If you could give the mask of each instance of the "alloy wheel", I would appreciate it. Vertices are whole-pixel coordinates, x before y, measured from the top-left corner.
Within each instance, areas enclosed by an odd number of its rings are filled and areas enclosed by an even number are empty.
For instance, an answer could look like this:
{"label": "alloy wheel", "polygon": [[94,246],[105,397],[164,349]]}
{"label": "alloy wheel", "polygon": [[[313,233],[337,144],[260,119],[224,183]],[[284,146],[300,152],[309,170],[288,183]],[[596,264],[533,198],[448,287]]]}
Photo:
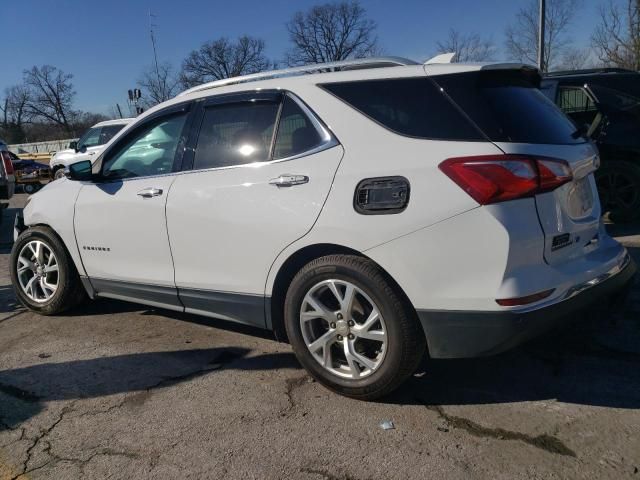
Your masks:
{"label": "alloy wheel", "polygon": [[318,283],[309,289],[302,302],[300,313],[300,326],[305,344],[316,361],[324,368],[334,374],[344,378],[358,379],[371,375],[383,362],[387,348],[387,329],[380,311],[374,301],[360,288],[348,281],[336,279],[330,279]]}
{"label": "alloy wheel", "polygon": [[46,302],[52,298],[56,292],[59,283],[58,264],[57,259],[51,248],[45,242],[38,240],[32,240],[24,245],[20,251],[17,262],[17,275],[20,286],[25,295],[35,302],[40,303]]}

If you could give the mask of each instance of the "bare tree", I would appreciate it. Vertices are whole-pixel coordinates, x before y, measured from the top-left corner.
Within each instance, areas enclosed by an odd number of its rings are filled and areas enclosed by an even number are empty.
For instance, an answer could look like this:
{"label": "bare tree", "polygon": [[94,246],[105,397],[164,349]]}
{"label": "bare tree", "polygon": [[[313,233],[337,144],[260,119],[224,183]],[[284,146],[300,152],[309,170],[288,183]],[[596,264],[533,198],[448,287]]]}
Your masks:
{"label": "bare tree", "polygon": [[337,61],[353,58],[359,58],[375,55],[379,50],[377,42],[376,30],[377,26],[374,21],[366,18],[366,10],[355,0],[338,3],[331,3],[315,6],[305,12],[297,12],[286,25],[293,47],[286,55],[286,63],[290,66]]}
{"label": "bare tree", "polygon": [[263,40],[244,35],[240,37],[235,42],[227,38],[223,37],[213,41],[205,43],[197,50],[192,51],[183,62],[180,78],[186,88],[211,81],[259,72],[271,68],[272,64],[264,54],[265,44]]}
{"label": "bare tree", "polygon": [[574,70],[586,68],[595,68],[598,63],[594,57],[593,52],[590,48],[584,48],[566,47],[562,53],[561,59],[556,66],[560,70]]}
{"label": "bare tree", "polygon": [[24,84],[29,92],[29,100],[26,105],[26,111],[38,119],[60,125],[69,134],[73,134],[73,124],[75,113],[72,107],[75,93],[72,82],[73,75],[67,74],[53,66],[45,65],[41,67],[35,66],[23,72]]}
{"label": "bare tree", "polygon": [[592,37],[592,44],[596,51],[600,60],[607,65],[612,66],[640,70],[640,0],[627,0],[625,7],[610,0],[608,4],[600,6],[600,22]]}
{"label": "bare tree", "polygon": [[454,62],[481,62],[494,60],[496,55],[496,48],[492,41],[481,37],[476,33],[472,33],[464,34],[454,29],[450,29],[447,40],[436,42],[438,53],[443,53],[456,52]]}
{"label": "bare tree", "polygon": [[19,143],[23,141],[25,136],[24,126],[30,119],[30,115],[27,109],[27,105],[30,99],[29,90],[23,85],[15,85],[5,89],[4,97],[0,105],[0,110],[2,114],[2,120],[0,124],[4,136],[12,142]]}
{"label": "bare tree", "polygon": [[[571,45],[571,39],[566,32],[579,11],[583,0],[547,0],[546,5],[545,36],[545,50],[544,54],[545,60],[542,70],[547,72],[550,68],[554,68],[562,56],[564,51]],[[538,34],[539,12],[538,0],[528,0],[526,5],[520,9],[516,16],[515,24],[508,27],[505,32],[505,48],[512,58],[529,63],[536,64],[538,53]]]}
{"label": "bare tree", "polygon": [[168,61],[158,65],[157,71],[154,65],[146,68],[142,73],[137,82],[138,87],[143,91],[142,100],[146,108],[156,105],[172,98],[180,91],[181,86],[181,82],[172,65]]}

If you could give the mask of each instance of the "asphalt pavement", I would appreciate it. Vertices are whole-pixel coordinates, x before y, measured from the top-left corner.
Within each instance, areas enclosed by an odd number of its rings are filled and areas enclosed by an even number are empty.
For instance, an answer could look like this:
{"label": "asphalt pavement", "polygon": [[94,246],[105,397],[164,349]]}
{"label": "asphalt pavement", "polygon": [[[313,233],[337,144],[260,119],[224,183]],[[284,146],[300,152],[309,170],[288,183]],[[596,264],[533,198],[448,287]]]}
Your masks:
{"label": "asphalt pavement", "polygon": [[[290,479],[506,479],[529,478],[640,479],[640,286],[638,282],[622,312],[602,311],[580,316],[573,327],[548,335],[505,354],[485,359],[425,362],[417,374],[395,394],[379,402],[363,402],[340,397],[312,381],[297,362],[288,345],[276,342],[268,333],[224,322],[107,300],[91,302],[62,316],[44,317],[26,311],[15,301],[8,272],[11,216],[24,204],[25,195],[16,195],[0,226],[0,479],[126,479],[133,478]],[[640,226],[612,229],[640,264]],[[380,423],[390,421],[394,428],[384,430]]]}

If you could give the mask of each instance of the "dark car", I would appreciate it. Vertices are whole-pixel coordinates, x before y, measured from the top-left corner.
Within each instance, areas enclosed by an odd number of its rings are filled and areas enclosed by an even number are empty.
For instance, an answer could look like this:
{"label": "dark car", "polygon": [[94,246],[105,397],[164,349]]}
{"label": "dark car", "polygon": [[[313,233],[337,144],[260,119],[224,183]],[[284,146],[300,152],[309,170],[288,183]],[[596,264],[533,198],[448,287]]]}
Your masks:
{"label": "dark car", "polygon": [[576,124],[578,134],[584,134],[592,138],[599,148],[602,163],[595,175],[604,212],[609,212],[610,219],[617,222],[624,222],[640,220],[640,73],[628,70],[608,68],[602,69],[559,72],[547,74],[543,80],[541,87],[543,92],[557,104]]}
{"label": "dark car", "polygon": [[49,165],[37,162],[31,159],[22,159],[11,152],[8,152],[15,172],[16,179],[16,183],[22,186],[24,192],[30,194],[38,190],[42,185],[42,180],[48,180],[51,174]]}

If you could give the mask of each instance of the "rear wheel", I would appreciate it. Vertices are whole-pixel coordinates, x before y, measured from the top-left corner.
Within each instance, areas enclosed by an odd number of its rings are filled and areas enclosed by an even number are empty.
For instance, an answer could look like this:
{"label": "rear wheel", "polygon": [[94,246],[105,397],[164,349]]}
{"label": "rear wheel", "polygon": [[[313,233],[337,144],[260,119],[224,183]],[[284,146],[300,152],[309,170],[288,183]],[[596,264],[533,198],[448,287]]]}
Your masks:
{"label": "rear wheel", "polygon": [[60,313],[80,303],[86,296],[73,262],[61,241],[50,229],[42,227],[34,227],[23,232],[18,238],[13,247],[11,255],[10,273],[16,295],[23,305],[33,311],[46,315],[52,315]]}
{"label": "rear wheel", "polygon": [[413,310],[376,264],[362,257],[343,255],[333,255],[317,259],[305,266],[292,280],[285,302],[285,327],[295,353],[300,362],[320,383],[341,394],[362,399],[375,399],[390,393],[414,372],[426,351],[424,335]]}
{"label": "rear wheel", "polygon": [[603,212],[608,212],[611,220],[617,223],[633,222],[640,219],[640,165],[625,161],[610,161],[602,164],[601,168],[596,173],[596,180],[602,205]]}

